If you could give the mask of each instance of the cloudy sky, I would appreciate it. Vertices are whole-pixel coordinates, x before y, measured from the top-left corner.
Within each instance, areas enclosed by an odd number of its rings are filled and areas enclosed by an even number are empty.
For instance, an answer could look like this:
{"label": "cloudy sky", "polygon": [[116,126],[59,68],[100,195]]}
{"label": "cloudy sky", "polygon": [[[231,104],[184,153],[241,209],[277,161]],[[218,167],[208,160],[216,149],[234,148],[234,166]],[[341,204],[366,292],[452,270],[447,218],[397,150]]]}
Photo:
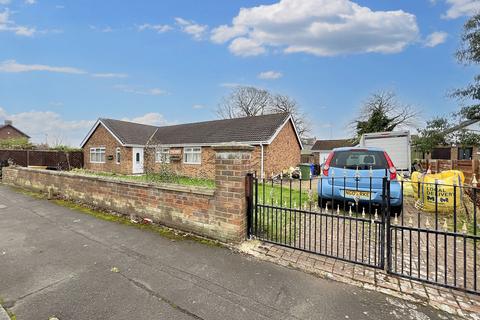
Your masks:
{"label": "cloudy sky", "polygon": [[446,114],[458,108],[458,102],[447,97],[450,90],[468,83],[478,69],[457,65],[454,56],[465,19],[480,9],[480,0],[273,0],[267,1],[181,0],[143,1],[87,0],[81,1],[49,0],[0,0],[0,120],[10,119],[37,142],[64,143],[77,146],[97,117],[109,117],[159,125],[215,119],[215,107],[234,85],[253,85],[291,96],[298,101],[308,115],[313,125],[313,134],[319,138],[344,137],[350,134],[345,125],[358,113],[359,106],[373,91],[384,90],[395,91],[401,100],[419,108],[425,118]]}

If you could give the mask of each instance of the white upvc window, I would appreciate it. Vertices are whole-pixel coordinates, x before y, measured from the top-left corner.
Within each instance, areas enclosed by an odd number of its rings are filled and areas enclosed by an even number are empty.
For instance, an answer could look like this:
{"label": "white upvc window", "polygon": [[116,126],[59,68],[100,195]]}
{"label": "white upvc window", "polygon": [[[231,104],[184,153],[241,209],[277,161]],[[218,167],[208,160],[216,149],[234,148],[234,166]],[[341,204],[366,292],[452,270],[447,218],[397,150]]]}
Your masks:
{"label": "white upvc window", "polygon": [[201,147],[185,147],[184,150],[184,163],[187,164],[201,164]]}
{"label": "white upvc window", "polygon": [[121,160],[121,150],[118,146],[116,149],[115,160],[116,158],[116,163],[119,164],[120,164]]}
{"label": "white upvc window", "polygon": [[158,163],[170,163],[170,155],[169,153],[170,149],[168,148],[157,148],[156,151],[155,157],[155,161]]}
{"label": "white upvc window", "polygon": [[93,163],[105,163],[106,156],[104,155],[106,154],[105,147],[97,147],[95,148],[90,148],[90,162]]}

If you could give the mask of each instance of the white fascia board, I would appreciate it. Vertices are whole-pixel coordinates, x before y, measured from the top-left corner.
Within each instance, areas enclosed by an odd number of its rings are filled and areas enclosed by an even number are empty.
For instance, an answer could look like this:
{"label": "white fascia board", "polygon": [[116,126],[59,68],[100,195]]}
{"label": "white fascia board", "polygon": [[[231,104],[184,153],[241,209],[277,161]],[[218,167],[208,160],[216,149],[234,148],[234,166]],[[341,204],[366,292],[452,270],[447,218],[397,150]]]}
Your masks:
{"label": "white fascia board", "polygon": [[87,142],[98,127],[101,124],[122,146],[126,146],[108,127],[99,119],[94,125],[80,145],[81,148],[83,148],[86,143]]}
{"label": "white fascia board", "polygon": [[291,122],[294,129],[295,134],[298,142],[300,145],[301,150],[303,150],[303,143],[302,143],[298,133],[297,129],[293,120],[291,114],[277,130],[271,138],[266,142],[263,144],[271,144],[273,141],[281,131],[288,122]]}

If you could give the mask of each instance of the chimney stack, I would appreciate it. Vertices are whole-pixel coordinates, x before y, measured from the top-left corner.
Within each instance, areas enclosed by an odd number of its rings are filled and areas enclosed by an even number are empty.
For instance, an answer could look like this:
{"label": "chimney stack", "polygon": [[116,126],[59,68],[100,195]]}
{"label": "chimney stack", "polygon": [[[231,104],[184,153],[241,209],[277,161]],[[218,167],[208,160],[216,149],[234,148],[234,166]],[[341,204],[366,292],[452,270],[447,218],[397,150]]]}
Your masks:
{"label": "chimney stack", "polygon": [[11,120],[5,120],[4,123],[6,125],[12,125],[13,123],[13,121]]}

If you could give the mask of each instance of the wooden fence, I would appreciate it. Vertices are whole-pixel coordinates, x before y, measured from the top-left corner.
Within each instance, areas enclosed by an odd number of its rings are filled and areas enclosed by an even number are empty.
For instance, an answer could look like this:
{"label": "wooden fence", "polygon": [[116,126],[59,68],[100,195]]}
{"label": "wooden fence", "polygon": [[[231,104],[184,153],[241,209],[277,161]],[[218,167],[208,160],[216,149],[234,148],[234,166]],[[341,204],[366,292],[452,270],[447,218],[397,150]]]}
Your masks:
{"label": "wooden fence", "polygon": [[479,180],[479,160],[448,160],[432,159],[430,160],[422,160],[421,165],[426,171],[429,167],[432,173],[437,173],[448,170],[458,170],[463,172],[465,176],[465,182],[469,184],[472,180],[474,173]]}
{"label": "wooden fence", "polygon": [[69,170],[73,168],[83,168],[83,151],[64,152],[62,151],[38,150],[10,150],[2,149],[0,152],[0,161],[10,161],[17,165],[25,167],[34,166],[39,166],[53,168],[60,170]]}

